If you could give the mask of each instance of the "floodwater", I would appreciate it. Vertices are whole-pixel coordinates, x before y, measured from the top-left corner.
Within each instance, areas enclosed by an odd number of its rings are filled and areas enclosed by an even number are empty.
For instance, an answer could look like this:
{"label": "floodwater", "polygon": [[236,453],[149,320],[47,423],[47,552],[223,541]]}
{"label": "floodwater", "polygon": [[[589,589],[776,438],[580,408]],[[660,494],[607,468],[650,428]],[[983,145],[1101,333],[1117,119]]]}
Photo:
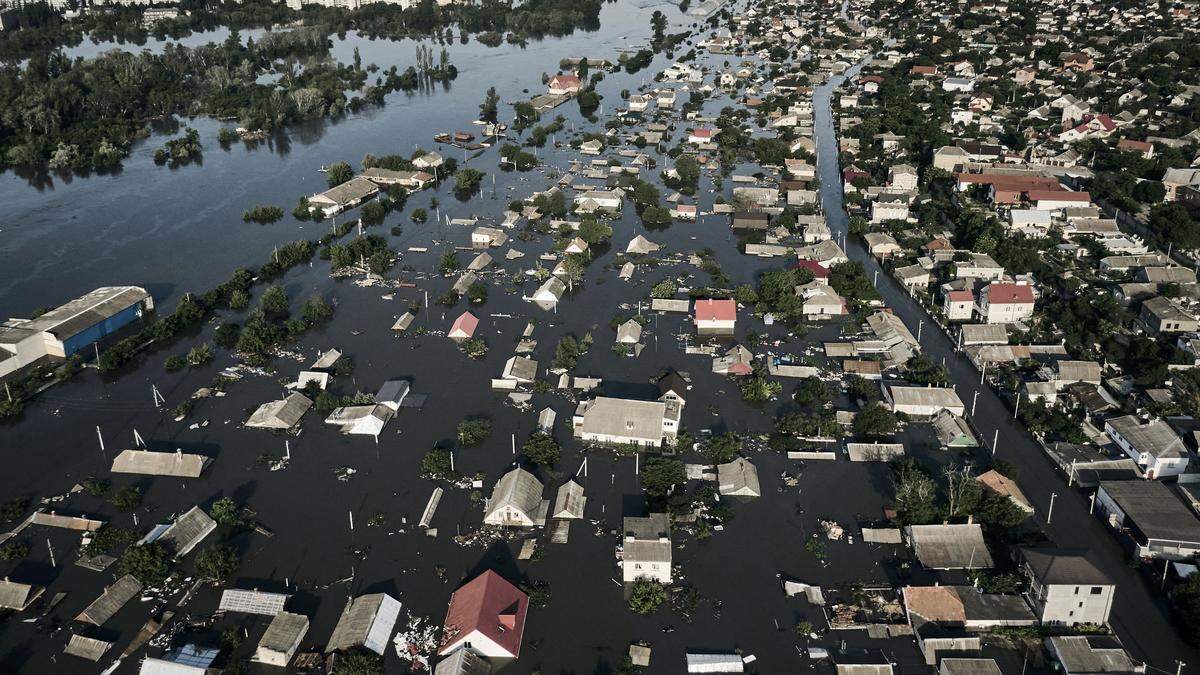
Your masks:
{"label": "floodwater", "polygon": [[[690,624],[666,609],[642,618],[625,610],[614,553],[622,516],[643,513],[633,459],[588,453],[586,521],[573,523],[568,545],[547,544],[540,561],[515,561],[520,542],[459,545],[451,537],[478,529],[482,510],[466,490],[448,489],[433,520],[436,538],[414,527],[435,484],[418,477],[420,459],[435,443],[452,441],[456,424],[466,416],[489,415],[495,428],[482,447],[455,452],[458,471],[483,478],[485,494],[516,459],[510,450],[534,430],[538,410],[554,407],[565,457],[554,470],[541,471],[546,499],[584,460],[566,425],[575,403],[561,393],[536,394],[528,411],[511,407],[489,389],[529,318],[538,320],[536,358],[547,367],[561,335],[592,333],[596,343],[574,372],[604,377],[607,392],[640,392],[667,366],[692,377],[683,425],[691,431],[766,433],[781,403],[747,406],[728,379],[711,373],[708,357],[683,355],[680,336],[690,333],[685,317],[663,315],[649,323],[639,359],[615,357],[609,320],[666,276],[695,275],[694,284],[708,279],[687,264],[641,265],[630,283],[617,279],[616,253],[637,233],[664,244],[663,259],[710,247],[735,283],[749,282],[774,263],[739,255],[723,216],[647,233],[630,209],[614,224],[613,247],[598,251],[582,285],[553,313],[523,303],[510,277],[549,247],[549,240],[510,243],[527,257],[511,263],[492,252],[506,274],[491,277],[490,300],[475,312],[490,350],[486,360],[470,362],[443,336],[394,338],[389,327],[410,303],[440,296],[453,281],[432,275],[444,246],[468,243],[467,227],[410,224],[406,213],[436,197],[449,217],[497,216],[510,200],[546,186],[551,176],[497,173],[494,148],[470,163],[499,177],[480,199],[459,203],[446,187],[414,197],[405,212],[377,227],[403,255],[394,274],[418,283],[386,301],[383,291],[330,280],[324,261],[291,271],[280,282],[295,302],[319,292],[338,304],[333,324],[305,335],[296,346],[303,360],[277,359],[275,375],[248,378],[231,386],[227,397],[200,400],[186,423],[176,423],[151,403],[152,385],[174,406],[235,361],[221,350],[211,366],[169,375],[161,360],[211,336],[211,325],[145,358],[115,382],[87,373],[33,401],[21,422],[0,428],[4,465],[21,469],[0,472],[0,496],[50,497],[91,475],[107,477],[111,458],[140,434],[152,449],[200,452],[216,460],[198,480],[115,478],[115,485],[139,484],[147,498],[135,515],[140,529],[227,495],[248,506],[274,537],[245,533],[229,540],[243,560],[232,586],[295,593],[289,607],[313,620],[302,649],[323,647],[348,596],[386,590],[410,613],[440,624],[450,593],[461,581],[491,567],[516,580],[546,581],[553,595],[549,608],[530,611],[522,657],[503,672],[608,673],[617,671],[630,640],[652,642],[651,672],[682,672],[685,651],[739,651],[756,656],[758,673],[831,668],[803,657],[793,626],[803,618],[824,629],[822,610],[782,594],[779,574],[825,585],[928,583],[898,549],[849,541],[829,542],[825,564],[802,547],[824,518],[851,527],[857,520],[878,520],[890,489],[885,465],[788,461],[773,453],[754,453],[765,497],[733,506],[737,517],[706,542],[677,534],[675,559],[682,578],[703,596]],[[509,102],[541,89],[540,76],[568,55],[608,56],[647,40],[649,15],[656,7],[683,21],[671,5],[606,4],[600,31],[516,48],[451,47],[460,76],[447,90],[389,97],[387,107],[297,129],[256,150],[217,148],[213,121],[191,120],[206,140],[205,164],[173,170],[152,165],[153,141],[138,146],[121,176],[30,183],[7,173],[1,190],[10,206],[1,238],[0,294],[5,313],[19,315],[102,284],[141,283],[169,307],[184,291],[204,289],[226,278],[236,266],[261,264],[275,243],[314,236],[321,226],[285,220],[270,226],[243,225],[240,212],[260,202],[292,207],[299,195],[321,189],[318,165],[431,145],[434,132],[467,128],[488,85]],[[39,530],[23,535],[34,550],[26,561],[2,566],[9,577],[69,592],[53,613],[32,623],[0,622],[0,673],[100,672],[153,612],[164,608],[202,619],[216,609],[217,589],[204,589],[186,606],[134,600],[96,635],[117,643],[97,667],[61,654],[78,614],[114,577],[70,565],[78,540],[71,534]],[[254,465],[261,452],[284,453],[285,438],[239,426],[257,404],[274,398],[319,352],[336,346],[356,361],[354,375],[334,385],[337,393],[372,392],[387,378],[410,378],[414,392],[429,395],[424,409],[404,409],[378,439],[340,436],[310,411],[301,436],[290,440],[291,464],[278,473]],[[817,91],[822,199],[835,230],[845,231],[826,85]],[[910,640],[868,640],[862,631],[827,633],[811,645],[882,647],[907,673],[922,668]],[[785,341],[773,351],[803,355],[839,333],[836,324],[788,341],[782,330],[742,320],[739,335],[751,329]],[[610,74],[600,85],[607,108],[667,63],[661,54],[643,74]],[[364,61],[404,67],[413,59],[411,46],[359,41]],[[134,528],[134,517],[89,496],[73,496],[65,507]],[[262,618],[229,615],[216,628],[244,624],[249,637],[235,654],[248,657],[267,624]],[[422,309],[414,326],[442,332],[464,307]],[[1173,649],[1169,628],[1156,636],[1137,626],[1136,646]],[[930,462],[945,461],[915,426],[905,437]],[[1056,529],[1079,509],[1075,495],[1059,495]],[[701,183],[700,210],[710,207],[716,193],[707,175]],[[574,153],[546,148],[542,158],[560,165]],[[1141,612],[1146,602],[1122,591],[1117,602]],[[979,419],[1004,417],[986,395]],[[574,103],[552,112],[579,124]],[[729,100],[719,95],[706,104],[706,113],[717,113]],[[388,672],[404,671],[393,650],[388,649]],[[334,477],[338,466],[357,470],[348,482]],[[802,475],[797,488],[784,485],[784,472]],[[880,279],[887,300],[909,310]],[[117,672],[135,672],[141,651]],[[406,252],[408,246],[432,246],[428,254]],[[1100,529],[1100,547],[1116,548]],[[378,513],[387,524],[366,525]],[[1015,430],[1001,439],[1015,445]]]}

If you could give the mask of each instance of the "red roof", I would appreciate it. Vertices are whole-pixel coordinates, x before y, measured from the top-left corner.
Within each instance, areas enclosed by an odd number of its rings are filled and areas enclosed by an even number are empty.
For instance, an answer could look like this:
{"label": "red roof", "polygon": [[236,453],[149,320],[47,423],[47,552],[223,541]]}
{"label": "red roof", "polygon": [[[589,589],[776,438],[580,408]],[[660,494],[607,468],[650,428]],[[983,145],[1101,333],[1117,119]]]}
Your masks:
{"label": "red roof", "polygon": [[440,654],[444,655],[461,639],[477,631],[511,654],[514,658],[519,655],[528,607],[528,596],[491,569],[456,590],[451,598],[444,624]]}
{"label": "red roof", "polygon": [[974,298],[972,291],[962,290],[955,290],[949,292],[947,295],[948,300],[952,302],[972,302]]}
{"label": "red roof", "polygon": [[705,321],[736,321],[736,303],[731,299],[705,299],[696,301],[694,306],[695,318],[696,322]]}
{"label": "red roof", "polygon": [[810,271],[815,279],[827,279],[830,272],[817,261],[813,260],[799,260],[794,266],[794,268],[801,269],[806,269]]}
{"label": "red roof", "polygon": [[985,290],[989,304],[1030,304],[1034,302],[1033,290],[1031,286],[1006,283],[992,283]]}
{"label": "red roof", "polygon": [[691,135],[695,137],[702,138],[707,138],[711,137],[712,133],[711,129],[695,129]]}
{"label": "red roof", "polygon": [[478,325],[479,319],[469,312],[463,312],[454,322],[451,327],[450,332],[452,336],[456,333],[460,332],[464,334],[468,337],[472,336]]}
{"label": "red roof", "polygon": [[551,86],[566,87],[579,87],[581,83],[580,77],[573,75],[555,75],[550,82]]}

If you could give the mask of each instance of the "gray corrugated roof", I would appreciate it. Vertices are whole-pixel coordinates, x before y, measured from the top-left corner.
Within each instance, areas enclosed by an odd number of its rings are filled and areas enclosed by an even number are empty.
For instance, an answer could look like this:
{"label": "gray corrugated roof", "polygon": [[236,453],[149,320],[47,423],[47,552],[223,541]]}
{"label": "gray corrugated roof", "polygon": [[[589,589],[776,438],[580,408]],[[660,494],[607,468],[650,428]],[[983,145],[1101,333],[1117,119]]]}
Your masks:
{"label": "gray corrugated roof", "polygon": [[181,451],[171,452],[156,452],[143,450],[125,449],[112,461],[112,473],[123,473],[191,478],[199,477],[211,459],[202,455],[185,453]]}
{"label": "gray corrugated roof", "polygon": [[102,656],[112,645],[112,643],[76,634],[71,637],[68,644],[64,650],[64,653],[86,659],[95,662],[99,660]]}
{"label": "gray corrugated roof", "polygon": [[0,608],[22,610],[40,595],[43,589],[37,586],[15,582],[4,579],[0,581]]}
{"label": "gray corrugated roof", "polygon": [[280,611],[275,615],[259,643],[258,647],[280,652],[287,652],[305,635],[309,627],[309,621],[306,616],[284,611]]}
{"label": "gray corrugated roof", "polygon": [[158,540],[170,552],[177,558],[184,556],[216,528],[216,522],[198,506],[194,506],[178,518],[166,530]]}

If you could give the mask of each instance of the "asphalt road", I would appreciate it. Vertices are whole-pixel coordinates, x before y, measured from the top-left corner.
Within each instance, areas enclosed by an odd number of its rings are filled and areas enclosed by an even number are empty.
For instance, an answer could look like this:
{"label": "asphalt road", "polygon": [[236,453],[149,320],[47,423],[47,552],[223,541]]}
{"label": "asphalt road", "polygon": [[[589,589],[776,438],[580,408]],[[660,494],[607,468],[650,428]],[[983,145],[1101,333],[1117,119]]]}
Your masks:
{"label": "asphalt road", "polygon": [[[1175,629],[1167,602],[1129,563],[1129,559],[1111,530],[1098,518],[1089,514],[1089,495],[1067,486],[1066,481],[1023,426],[1013,420],[1008,406],[989,388],[983,387],[972,421],[989,444],[998,428],[997,457],[1020,466],[1019,485],[1038,510],[1035,516],[1049,538],[1062,548],[1087,549],[1089,559],[1116,582],[1118,591],[1110,624],[1132,654],[1157,669],[1175,673],[1179,661],[1196,664],[1198,652],[1183,641]],[[878,273],[877,287],[889,307],[916,333],[918,322],[924,320],[931,328],[922,331],[922,347],[925,353],[947,365],[953,382],[964,401],[970,401],[979,387],[979,373],[967,359],[955,353],[953,342],[932,323],[922,308],[885,272],[858,239],[847,238],[843,245],[850,259],[863,263],[869,278]],[[846,78],[837,77],[814,91],[815,127],[817,138],[821,201],[830,227],[838,238],[846,236],[848,220],[844,207],[837,138],[831,108],[831,94]],[[1052,494],[1056,494],[1050,523],[1045,522]],[[858,69],[858,65],[846,74],[851,77]]]}

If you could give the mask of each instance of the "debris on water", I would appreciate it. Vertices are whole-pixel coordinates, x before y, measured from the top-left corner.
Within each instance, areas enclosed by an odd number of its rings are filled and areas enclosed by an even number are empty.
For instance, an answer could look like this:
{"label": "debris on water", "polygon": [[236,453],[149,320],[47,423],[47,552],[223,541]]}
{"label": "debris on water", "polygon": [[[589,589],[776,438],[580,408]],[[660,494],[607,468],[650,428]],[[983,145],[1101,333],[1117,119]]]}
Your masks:
{"label": "debris on water", "polygon": [[335,475],[339,481],[347,481],[357,473],[357,470],[351,467],[343,466],[344,467],[339,467],[334,470]]}
{"label": "debris on water", "polygon": [[409,662],[412,671],[418,672],[428,669],[430,665],[430,659],[436,652],[438,645],[438,627],[424,617],[414,617],[409,615],[406,626],[397,633],[393,641],[397,654],[400,658]]}

